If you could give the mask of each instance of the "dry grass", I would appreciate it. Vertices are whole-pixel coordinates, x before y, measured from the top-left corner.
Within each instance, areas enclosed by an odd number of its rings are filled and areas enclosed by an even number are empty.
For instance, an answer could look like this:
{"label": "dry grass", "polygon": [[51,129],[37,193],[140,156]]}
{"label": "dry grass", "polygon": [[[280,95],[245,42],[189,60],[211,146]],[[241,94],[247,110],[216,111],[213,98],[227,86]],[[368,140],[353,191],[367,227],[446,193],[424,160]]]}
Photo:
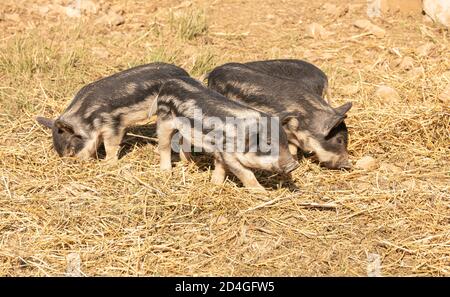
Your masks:
{"label": "dry grass", "polygon": [[[30,3],[43,3],[47,1],[7,1],[0,3],[0,10],[9,15],[17,13],[21,21],[14,21],[5,16],[0,26],[0,275],[65,275],[67,267],[67,256],[72,253],[80,254],[82,275],[364,275],[373,253],[380,255],[382,275],[450,275],[449,106],[437,98],[450,81],[450,48],[448,31],[420,19],[389,17],[374,22],[388,31],[382,40],[365,34],[351,25],[355,19],[364,18],[364,1],[354,1],[347,14],[335,18],[326,14],[319,3],[308,1],[196,1],[186,7],[179,1],[146,1],[138,5],[128,1],[112,1],[125,11],[125,25],[113,28],[94,24],[95,15],[72,20],[58,14],[40,16]],[[367,154],[379,160],[380,168],[368,171],[356,169],[349,172],[327,171],[304,159],[289,182],[269,173],[257,175],[264,186],[275,188],[265,195],[246,192],[234,177],[221,187],[209,184],[211,161],[201,155],[199,165],[177,163],[172,177],[162,176],[158,169],[159,159],[154,141],[131,136],[126,138],[121,161],[113,167],[101,161],[83,162],[59,158],[52,149],[50,134],[34,122],[35,115],[58,116],[77,90],[88,82],[134,65],[160,60],[176,63],[197,76],[221,63],[285,57],[304,58],[320,66],[329,76],[335,105],[351,100],[355,103],[347,122],[350,127],[350,152],[354,161]],[[383,83],[394,87],[401,96],[401,102],[385,102],[373,96],[375,88]],[[308,39],[304,33],[305,24],[317,22],[335,34],[324,40]],[[422,67],[422,72],[407,72],[395,67],[396,52],[413,58],[415,67]],[[417,56],[415,48],[430,41],[435,47],[426,57]],[[132,130],[133,134],[154,137],[154,126]],[[329,1],[343,7],[347,1]],[[350,86],[358,86],[357,92],[348,92]],[[174,15],[189,16],[181,21]]]}
{"label": "dry grass", "polygon": [[203,35],[207,32],[208,28],[205,12],[200,10],[195,9],[186,11],[183,10],[176,13],[171,10],[170,13],[169,22],[172,34],[184,40],[192,40],[197,37]]}

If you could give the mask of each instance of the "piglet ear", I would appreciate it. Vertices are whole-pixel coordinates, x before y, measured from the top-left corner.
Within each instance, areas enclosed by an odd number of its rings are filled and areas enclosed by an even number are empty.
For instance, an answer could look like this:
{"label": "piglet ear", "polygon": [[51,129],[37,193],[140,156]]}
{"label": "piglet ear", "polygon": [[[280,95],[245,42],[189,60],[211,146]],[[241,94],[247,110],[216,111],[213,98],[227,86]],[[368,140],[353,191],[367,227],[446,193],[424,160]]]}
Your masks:
{"label": "piglet ear", "polygon": [[64,132],[71,133],[69,134],[74,134],[74,129],[72,125],[68,123],[63,120],[59,119],[58,119],[54,122],[54,126],[58,128],[60,130]]}
{"label": "piglet ear", "polygon": [[334,109],[337,114],[343,116],[351,109],[352,105],[352,103],[350,102],[348,102],[346,103],[341,106]]}
{"label": "piglet ear", "polygon": [[337,115],[332,115],[331,117],[324,121],[321,130],[321,132],[324,137],[328,136],[332,130],[343,122],[347,116],[345,114],[343,115],[335,114]]}
{"label": "piglet ear", "polygon": [[43,126],[47,128],[48,128],[52,129],[54,124],[54,120],[47,118],[38,116],[37,118],[36,116],[36,121]]}
{"label": "piglet ear", "polygon": [[350,110],[352,106],[352,102],[348,102],[334,109],[335,113],[328,116],[326,120],[323,121],[323,124],[321,128],[321,132],[324,136],[328,136],[331,131],[332,130],[343,122],[347,116],[346,113]]}

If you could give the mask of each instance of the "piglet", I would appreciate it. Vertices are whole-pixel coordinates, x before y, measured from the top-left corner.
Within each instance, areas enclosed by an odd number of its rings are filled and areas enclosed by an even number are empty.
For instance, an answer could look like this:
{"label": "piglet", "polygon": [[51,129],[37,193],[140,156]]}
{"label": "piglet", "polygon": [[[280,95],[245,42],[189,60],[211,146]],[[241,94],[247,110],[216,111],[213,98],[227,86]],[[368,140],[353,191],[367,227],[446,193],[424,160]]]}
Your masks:
{"label": "piglet", "polygon": [[106,150],[106,159],[110,161],[117,161],[120,144],[127,128],[134,125],[145,124],[156,110],[156,99],[162,85],[166,80],[176,77],[189,77],[188,73],[183,69],[173,65],[157,62],[136,67],[117,73],[84,86],[75,96],[63,113],[55,120],[37,116],[37,121],[41,124],[52,129],[53,146],[60,157],[67,156],[89,159],[95,156],[99,145],[103,142]]}
{"label": "piglet", "polygon": [[[229,100],[222,95],[209,89],[197,80],[187,77],[179,77],[168,81],[164,84],[159,94],[157,104],[157,130],[160,154],[160,166],[162,170],[170,171],[172,167],[171,162],[171,149],[190,150],[192,146],[200,151],[213,154],[215,166],[211,179],[214,184],[220,184],[224,182],[226,175],[226,171],[230,171],[240,179],[245,187],[264,191],[251,169],[259,169],[286,174],[296,169],[299,165],[289,152],[286,135],[278,119],[235,101]],[[177,148],[180,138],[183,144],[182,148]]]}
{"label": "piglet", "polygon": [[[230,99],[240,102],[248,106],[281,118],[283,126],[288,138],[290,152],[296,156],[298,147],[305,152],[313,152],[321,164],[326,167],[331,169],[350,168],[347,146],[348,142],[348,132],[344,120],[352,105],[350,102],[334,109],[322,98],[320,88],[315,91],[311,89],[312,85],[284,77],[287,73],[291,73],[295,67],[289,66],[285,69],[282,62],[278,66],[274,76],[268,69],[273,69],[271,61],[267,67],[260,61],[258,67],[237,63],[229,63],[216,68],[207,75],[209,87]],[[306,76],[313,77],[314,73]],[[283,71],[283,75],[276,74]]]}

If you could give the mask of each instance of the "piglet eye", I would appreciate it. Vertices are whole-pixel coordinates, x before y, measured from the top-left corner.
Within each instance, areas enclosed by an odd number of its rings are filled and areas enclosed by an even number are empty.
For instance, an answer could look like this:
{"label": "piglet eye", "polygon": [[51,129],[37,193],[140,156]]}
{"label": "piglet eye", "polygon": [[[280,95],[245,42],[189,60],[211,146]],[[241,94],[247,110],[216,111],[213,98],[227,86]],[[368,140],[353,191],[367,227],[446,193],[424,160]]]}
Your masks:
{"label": "piglet eye", "polygon": [[337,138],[336,140],[338,144],[343,144],[344,142],[343,138]]}

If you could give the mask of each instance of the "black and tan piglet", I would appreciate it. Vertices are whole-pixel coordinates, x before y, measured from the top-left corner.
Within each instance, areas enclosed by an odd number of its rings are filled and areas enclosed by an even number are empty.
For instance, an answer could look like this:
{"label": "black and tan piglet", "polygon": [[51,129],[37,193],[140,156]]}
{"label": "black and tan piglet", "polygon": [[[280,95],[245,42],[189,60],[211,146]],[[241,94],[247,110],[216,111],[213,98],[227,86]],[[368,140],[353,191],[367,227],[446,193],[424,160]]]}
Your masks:
{"label": "black and tan piglet", "polygon": [[128,127],[145,123],[151,116],[156,108],[155,100],[162,85],[166,80],[176,77],[190,76],[185,70],[173,65],[158,62],[139,66],[117,73],[84,86],[75,96],[63,113],[55,120],[41,117],[37,117],[37,121],[43,125],[52,129],[53,145],[59,156],[69,156],[87,159],[95,156],[99,145],[103,142],[106,150],[106,159],[112,161],[117,160],[121,141]]}
{"label": "black and tan piglet", "polygon": [[298,147],[305,152],[312,152],[322,165],[330,169],[350,168],[347,148],[348,142],[348,132],[344,120],[352,105],[348,103],[336,108],[331,107],[321,96],[326,88],[325,79],[317,70],[312,69],[313,73],[308,74],[304,80],[285,78],[290,73],[294,73],[296,77],[311,67],[307,67],[303,70],[299,70],[302,65],[289,62],[285,68],[281,62],[276,63],[268,62],[266,66],[262,61],[257,63],[248,65],[237,63],[230,63],[218,67],[208,74],[207,78],[209,87],[231,99],[241,102],[251,107],[282,118],[282,123],[288,138],[290,152],[296,156]]}
{"label": "black and tan piglet", "polygon": [[[272,119],[270,115],[258,111],[252,108],[226,98],[222,95],[208,88],[195,79],[185,77],[169,80],[163,86],[159,94],[157,104],[157,130],[160,154],[160,166],[162,170],[171,170],[171,153],[172,143],[179,143],[172,139],[177,132],[183,142],[210,153],[214,156],[215,166],[211,181],[215,184],[220,184],[224,182],[227,170],[239,178],[245,187],[260,190],[264,189],[257,180],[251,169],[259,169],[284,173],[288,173],[296,169],[299,165],[289,152],[287,139],[281,125],[277,125],[277,119]],[[261,151],[259,146],[250,145],[250,139],[262,142],[264,138],[272,149],[277,149],[277,154],[272,150]],[[268,123],[266,130],[254,129],[254,123]],[[245,148],[240,150],[237,144],[242,139],[245,144]],[[258,145],[257,141],[252,144]]]}

